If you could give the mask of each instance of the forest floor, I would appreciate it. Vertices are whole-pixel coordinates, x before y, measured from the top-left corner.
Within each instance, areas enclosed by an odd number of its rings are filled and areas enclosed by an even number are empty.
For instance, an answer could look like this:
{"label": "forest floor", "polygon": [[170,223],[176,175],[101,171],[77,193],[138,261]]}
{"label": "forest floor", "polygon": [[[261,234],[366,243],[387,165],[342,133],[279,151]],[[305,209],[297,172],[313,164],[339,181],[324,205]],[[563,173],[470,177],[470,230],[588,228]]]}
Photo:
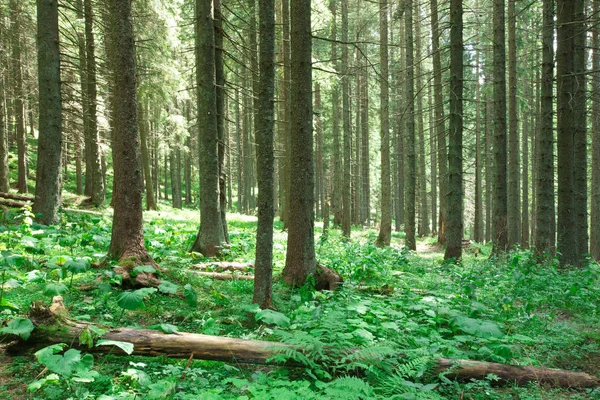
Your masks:
{"label": "forest floor", "polygon": [[[482,381],[459,383],[432,372],[431,367],[437,357],[456,358],[565,369],[600,375],[600,267],[596,262],[575,270],[559,269],[553,259],[540,266],[528,250],[513,251],[502,259],[490,259],[488,245],[468,244],[461,264],[444,263],[442,250],[431,237],[420,239],[416,253],[402,249],[403,235],[395,232],[391,248],[375,248],[376,229],[353,229],[351,241],[343,241],[337,229],[322,237],[320,224],[316,223],[316,249],[319,262],[338,271],[346,281],[337,292],[316,292],[308,285],[293,291],[278,279],[284,265],[286,235],[278,221],[275,225],[274,272],[274,310],[266,315],[251,305],[253,283],[242,280],[219,281],[191,273],[191,266],[205,260],[201,255],[187,253],[198,227],[199,213],[193,210],[175,210],[161,204],[161,211],[144,213],[146,244],[155,260],[166,270],[159,275],[164,284],[155,293],[141,293],[142,305],[133,311],[123,308],[122,291],[111,269],[93,268],[104,258],[110,239],[110,208],[100,213],[65,211],[60,227],[51,228],[35,225],[23,211],[3,212],[0,226],[1,274],[3,289],[0,301],[2,323],[25,317],[32,301],[50,302],[53,295],[61,293],[72,318],[113,327],[149,327],[248,339],[281,341],[312,349],[306,357],[291,352],[285,356],[305,364],[304,368],[235,364],[197,360],[192,361],[140,356],[94,355],[93,367],[77,360],[69,371],[57,367],[41,354],[31,351],[13,356],[0,352],[0,399],[278,399],[585,399],[600,398],[600,390],[551,389],[536,385],[495,387],[493,375]],[[254,262],[256,218],[229,214],[231,247],[222,256],[223,261]],[[70,362],[66,354],[56,353],[53,360],[64,366]],[[88,360],[83,349],[78,357]],[[344,349],[358,349],[349,355]]]}

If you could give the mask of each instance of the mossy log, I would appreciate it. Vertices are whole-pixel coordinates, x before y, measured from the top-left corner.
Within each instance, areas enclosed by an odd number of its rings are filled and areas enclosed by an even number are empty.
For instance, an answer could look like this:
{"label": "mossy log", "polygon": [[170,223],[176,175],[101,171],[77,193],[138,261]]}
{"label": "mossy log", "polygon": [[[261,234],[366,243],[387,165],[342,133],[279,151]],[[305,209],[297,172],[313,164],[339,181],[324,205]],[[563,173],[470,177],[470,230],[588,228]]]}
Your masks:
{"label": "mossy log", "polygon": [[248,272],[254,270],[254,265],[250,263],[228,262],[206,262],[204,263],[196,264],[191,267],[194,269],[205,271],[229,271]]}
{"label": "mossy log", "polygon": [[26,195],[9,193],[4,192],[0,192],[0,198],[24,201],[34,201],[34,196],[30,196]]}
{"label": "mossy log", "polygon": [[5,207],[16,208],[21,208],[31,204],[32,203],[27,202],[10,200],[6,199],[0,198],[0,205]]}
{"label": "mossy log", "polygon": [[196,271],[192,271],[194,274],[218,280],[254,280],[254,275],[245,275],[237,273],[226,273],[210,272]]}
{"label": "mossy log", "polygon": [[[273,342],[238,339],[183,332],[171,334],[167,334],[160,331],[128,328],[109,329],[100,339],[128,342],[134,344],[134,354],[145,356],[162,356],[174,358],[191,358],[239,363],[266,364],[274,363],[273,357],[287,349],[303,350],[288,344]],[[600,387],[600,379],[585,373],[526,366],[519,366],[468,360],[461,360],[442,358],[437,360],[436,373],[444,373],[446,377],[464,381],[485,379],[490,373],[497,376],[496,384],[510,384],[525,385],[531,382],[536,382],[549,387],[574,388],[589,388]],[[22,345],[47,345],[62,342],[77,344],[81,333],[90,328],[93,324],[70,319],[60,296],[56,296],[50,309],[37,302],[31,307],[30,317],[36,328],[27,342],[13,345],[11,349],[20,349]],[[85,351],[106,352],[108,348],[94,347]],[[116,348],[110,350],[114,354],[125,354]],[[298,363],[290,363],[292,367]]]}

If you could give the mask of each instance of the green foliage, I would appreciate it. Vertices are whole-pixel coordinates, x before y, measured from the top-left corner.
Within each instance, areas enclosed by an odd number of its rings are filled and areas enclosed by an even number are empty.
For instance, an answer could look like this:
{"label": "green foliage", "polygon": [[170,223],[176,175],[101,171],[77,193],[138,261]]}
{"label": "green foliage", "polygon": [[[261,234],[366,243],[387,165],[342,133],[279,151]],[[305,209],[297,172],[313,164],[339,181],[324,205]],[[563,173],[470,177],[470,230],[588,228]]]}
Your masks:
{"label": "green foliage", "polygon": [[95,347],[104,346],[112,346],[117,347],[127,354],[129,355],[133,353],[134,349],[134,344],[129,342],[118,341],[110,340],[100,340],[96,343]]}
{"label": "green foliage", "polygon": [[122,293],[118,296],[117,301],[118,306],[125,310],[136,310],[145,308],[144,299],[148,296],[156,292],[158,290],[155,288],[144,288],[133,291],[127,291]]}
{"label": "green foliage", "polygon": [[31,333],[34,329],[34,326],[31,320],[23,318],[16,318],[16,319],[9,321],[5,327],[0,328],[0,334],[11,334],[19,336],[25,340],[29,338]]}

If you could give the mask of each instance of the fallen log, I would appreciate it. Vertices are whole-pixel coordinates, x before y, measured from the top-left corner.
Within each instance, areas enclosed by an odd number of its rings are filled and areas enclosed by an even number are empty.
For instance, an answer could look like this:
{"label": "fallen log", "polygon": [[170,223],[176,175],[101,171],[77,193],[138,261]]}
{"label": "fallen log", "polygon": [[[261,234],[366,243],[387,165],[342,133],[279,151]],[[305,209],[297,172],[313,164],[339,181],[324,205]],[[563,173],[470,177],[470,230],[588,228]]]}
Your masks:
{"label": "fallen log", "polygon": [[34,196],[23,195],[10,193],[2,192],[0,192],[0,198],[16,200],[27,201],[34,201]]}
{"label": "fallen log", "polygon": [[[239,363],[266,364],[274,364],[273,357],[289,349],[302,352],[301,348],[283,343],[229,338],[182,332],[167,334],[160,331],[129,328],[109,329],[100,339],[128,342],[134,345],[133,354],[145,356],[164,356],[174,358],[191,358]],[[600,379],[585,373],[536,367],[509,365],[469,360],[459,360],[439,358],[435,369],[435,373],[444,373],[446,377],[464,381],[485,379],[490,373],[499,377],[495,384],[511,384],[524,385],[530,382],[537,382],[550,387],[573,388],[589,388],[600,387]],[[60,296],[56,296],[50,309],[39,303],[34,303],[31,308],[30,317],[36,328],[27,342],[21,342],[12,345],[12,352],[24,344],[48,345],[58,343],[77,343],[81,333],[97,325],[70,319]],[[94,347],[85,351],[106,352],[106,348]],[[126,354],[117,348],[110,350],[114,354]],[[299,366],[298,362],[291,362],[286,365]]]}
{"label": "fallen log", "polygon": [[205,270],[228,271],[233,271],[246,272],[254,270],[254,265],[250,263],[228,262],[207,262],[193,265],[192,264],[192,268],[200,270]]}
{"label": "fallen log", "polygon": [[496,363],[467,360],[459,360],[442,358],[438,360],[437,371],[439,373],[449,371],[445,376],[465,381],[485,379],[489,374],[493,374],[499,378],[497,382],[501,384],[512,383],[523,386],[531,382],[537,382],[540,384],[553,387],[570,388],[592,388],[600,386],[600,380],[586,373],[537,367],[509,365]]}
{"label": "fallen log", "polygon": [[212,279],[223,280],[254,280],[254,275],[247,275],[228,273],[209,272],[195,271],[190,271],[197,275],[208,277]]}
{"label": "fallen log", "polygon": [[7,207],[16,208],[21,208],[31,204],[30,202],[18,201],[11,200],[5,199],[0,198],[0,205]]}

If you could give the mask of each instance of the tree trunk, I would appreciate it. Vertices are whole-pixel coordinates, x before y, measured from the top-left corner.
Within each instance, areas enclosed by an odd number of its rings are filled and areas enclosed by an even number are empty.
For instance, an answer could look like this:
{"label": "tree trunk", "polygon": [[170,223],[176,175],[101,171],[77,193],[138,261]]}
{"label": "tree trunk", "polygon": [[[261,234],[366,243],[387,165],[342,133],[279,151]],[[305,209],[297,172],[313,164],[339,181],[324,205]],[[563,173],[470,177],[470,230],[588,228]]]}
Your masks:
{"label": "tree trunk", "polygon": [[[333,171],[332,175],[333,183],[333,189],[331,193],[331,207],[333,215],[333,222],[335,226],[341,226],[343,209],[342,204],[342,197],[343,175],[342,156],[340,138],[340,105],[339,97],[340,95],[339,82],[334,81],[332,91],[332,129],[333,151]],[[340,73],[340,64],[337,60],[337,25],[336,20],[337,4],[337,0],[330,0],[330,7],[333,19],[332,26],[332,38],[331,59],[333,60],[336,71]]]}
{"label": "tree trunk", "polygon": [[158,208],[154,196],[154,192],[152,176],[150,164],[150,158],[147,144],[149,129],[147,102],[140,101],[139,112],[140,125],[141,157],[143,166],[146,200],[146,210],[157,210]]}
{"label": "tree trunk", "polygon": [[50,0],[37,0],[37,31],[39,107],[39,134],[37,156],[36,192],[33,212],[42,216],[38,219],[44,225],[54,225],[59,221],[58,210],[61,204],[61,181],[62,121],[60,71],[59,33],[58,20],[58,3]]}
{"label": "tree trunk", "polygon": [[415,70],[417,94],[416,93],[417,106],[416,115],[417,119],[418,141],[418,172],[419,204],[419,219],[418,236],[422,237],[430,235],[427,188],[427,177],[425,147],[425,132],[424,123],[423,100],[424,87],[422,73],[423,75],[422,61],[421,33],[420,26],[421,16],[419,11],[420,9],[418,2],[414,2],[414,20],[415,42],[416,50],[415,54],[416,66]]}
{"label": "tree trunk", "polygon": [[[475,197],[474,201],[475,205],[475,210],[473,232],[472,240],[478,243],[483,242],[483,222],[482,169],[482,157],[481,134],[481,112],[480,67],[480,50],[479,52],[480,41],[478,35],[477,39],[475,61],[476,65],[475,84],[476,111],[475,122]],[[476,8],[478,8],[479,2],[476,2]]]}
{"label": "tree trunk", "polygon": [[463,15],[462,0],[451,0],[450,5],[450,90],[449,143],[448,160],[449,164],[448,175],[448,192],[446,196],[447,212],[447,237],[444,258],[459,260],[462,255],[463,217],[463,192],[462,188],[463,182],[462,163],[463,131],[463,63]]}
{"label": "tree trunk", "polygon": [[370,213],[371,205],[370,198],[371,194],[370,177],[370,151],[369,128],[369,76],[367,63],[365,58],[361,55],[362,59],[360,75],[361,73],[360,119],[361,125],[360,129],[361,135],[361,166],[360,170],[362,175],[361,179],[362,183],[361,188],[362,192],[361,199],[361,223],[370,226]]}
{"label": "tree trunk", "polygon": [[321,91],[321,85],[317,82],[315,83],[314,98],[314,110],[316,129],[316,145],[315,152],[316,156],[315,183],[315,209],[317,218],[322,218],[322,212],[324,204],[324,181],[323,158],[323,137],[322,114]]}
{"label": "tree trunk", "polygon": [[14,113],[16,129],[18,165],[18,174],[17,189],[19,193],[27,193],[27,156],[23,98],[24,97],[21,52],[22,41],[21,38],[21,11],[20,1],[16,0],[10,0],[10,12],[12,24],[12,67],[14,102]]}
{"label": "tree trunk", "polygon": [[291,163],[290,186],[295,189],[295,194],[290,202],[286,261],[282,276],[286,282],[295,286],[300,286],[304,284],[308,276],[314,274],[316,267],[316,262],[314,244],[314,219],[313,215],[314,193],[313,141],[312,130],[312,109],[311,6],[311,0],[294,0],[291,5],[291,97],[292,108],[291,113],[292,128],[291,133],[292,144],[291,151]]}
{"label": "tree trunk", "polygon": [[351,178],[352,174],[351,159],[351,142],[350,99],[350,77],[348,71],[348,65],[349,61],[348,52],[348,0],[341,0],[341,24],[342,34],[341,69],[340,69],[342,80],[342,105],[343,127],[343,174],[342,197],[342,233],[344,237],[350,238],[351,232]]}
{"label": "tree trunk", "polygon": [[[88,127],[84,135],[89,139],[85,142],[90,146],[89,152],[86,151],[86,155],[91,158],[86,164],[86,181],[91,180],[90,193],[92,204],[97,207],[101,205],[105,202],[105,193],[104,178],[101,163],[101,156],[99,148],[99,138],[97,124],[97,92],[96,71],[95,44],[93,30],[93,12],[91,0],[84,0],[85,27],[86,45],[86,75],[84,103],[84,128]],[[87,169],[89,165],[90,170]]]}
{"label": "tree trunk", "polygon": [[8,133],[5,127],[6,115],[6,100],[4,80],[4,76],[0,76],[0,81],[0,192],[8,192],[10,187],[9,184],[9,177],[8,154],[9,149],[8,146]]}
{"label": "tree trunk", "polygon": [[437,153],[434,117],[433,96],[433,87],[431,81],[428,84],[428,96],[429,118],[429,133],[430,171],[431,193],[431,225],[433,234],[437,234],[437,204],[438,200],[437,169]]}
{"label": "tree trunk", "polygon": [[508,101],[509,124],[508,131],[508,142],[509,149],[507,205],[507,244],[509,249],[520,242],[520,221],[519,176],[519,139],[517,109],[517,80],[516,17],[515,4],[517,0],[508,0],[508,74],[509,78],[508,83],[509,90]]}
{"label": "tree trunk", "polygon": [[[596,261],[600,261],[600,168],[596,168],[600,164],[600,27],[595,26],[592,30],[593,39],[592,68],[593,73],[592,78],[592,161],[592,165],[596,167],[592,168],[591,191],[590,239],[590,252],[592,256]],[[593,15],[600,13],[600,0],[593,0]]]}
{"label": "tree trunk", "polygon": [[574,129],[577,125],[575,108],[577,107],[576,103],[577,80],[581,77],[575,77],[575,39],[576,33],[575,20],[577,0],[557,0],[557,7],[557,117],[558,185],[557,248],[560,253],[559,259],[563,266],[578,266],[580,261],[578,250],[578,231],[574,192],[575,188],[575,136]]}
{"label": "tree trunk", "polygon": [[[219,180],[219,204],[220,216],[223,233],[223,240],[229,244],[229,239],[226,214],[227,208],[227,199],[226,184],[227,172],[225,168],[225,156],[226,152],[225,133],[225,126],[226,122],[225,117],[225,76],[223,54],[224,50],[223,35],[221,0],[213,0],[215,39],[215,65],[216,97],[217,130]],[[178,148],[178,157],[180,157],[180,151]]]}
{"label": "tree trunk", "polygon": [[212,9],[212,0],[196,0],[196,63],[197,99],[199,135],[198,141],[199,145],[200,197],[200,208],[201,220],[199,230],[191,251],[202,253],[205,257],[212,257],[220,253],[222,243],[224,239],[223,227],[219,207],[219,174],[217,116],[215,77],[215,42]]}
{"label": "tree trunk", "polygon": [[432,43],[432,61],[433,65],[435,116],[436,135],[438,143],[438,178],[439,182],[440,204],[438,228],[438,242],[444,245],[446,238],[445,232],[446,216],[446,206],[445,201],[447,190],[447,184],[448,180],[447,173],[448,164],[447,157],[445,121],[444,111],[440,44],[441,29],[439,25],[438,12],[438,4],[437,0],[431,0],[431,21]]}
{"label": "tree trunk", "polygon": [[253,303],[257,303],[263,309],[272,307],[273,239],[274,201],[274,105],[275,83],[275,7],[274,0],[259,0],[260,37],[259,60],[260,69],[257,118],[255,122],[257,151],[258,204],[258,221],[256,237],[255,274]]}
{"label": "tree trunk", "polygon": [[406,0],[405,19],[406,59],[406,111],[405,115],[406,131],[406,150],[407,158],[405,177],[405,220],[406,246],[412,250],[416,250],[415,226],[416,200],[416,170],[415,137],[414,108],[414,60],[413,37],[413,6],[412,0]]}
{"label": "tree trunk", "polygon": [[379,4],[380,34],[380,110],[381,163],[381,218],[379,234],[377,240],[378,246],[389,246],[391,241],[391,207],[391,182],[390,159],[389,112],[389,96],[388,45],[388,4],[387,0],[381,0]]}
{"label": "tree trunk", "polygon": [[492,237],[494,254],[498,254],[507,250],[507,166],[506,113],[506,93],[505,20],[505,0],[494,0],[493,23],[494,29],[493,42],[494,52],[493,56],[494,68],[494,137],[493,148],[494,156],[493,219],[493,233]]}
{"label": "tree trunk", "polygon": [[114,128],[119,134],[113,135],[115,192],[113,192],[114,210],[111,241],[108,256],[113,259],[130,258],[136,264],[144,264],[153,263],[144,245],[142,207],[142,170],[140,150],[140,139],[138,127],[135,50],[131,11],[131,2],[127,0],[110,0],[108,4],[109,10],[109,29],[114,35],[110,41],[112,48],[109,60],[112,64]]}

